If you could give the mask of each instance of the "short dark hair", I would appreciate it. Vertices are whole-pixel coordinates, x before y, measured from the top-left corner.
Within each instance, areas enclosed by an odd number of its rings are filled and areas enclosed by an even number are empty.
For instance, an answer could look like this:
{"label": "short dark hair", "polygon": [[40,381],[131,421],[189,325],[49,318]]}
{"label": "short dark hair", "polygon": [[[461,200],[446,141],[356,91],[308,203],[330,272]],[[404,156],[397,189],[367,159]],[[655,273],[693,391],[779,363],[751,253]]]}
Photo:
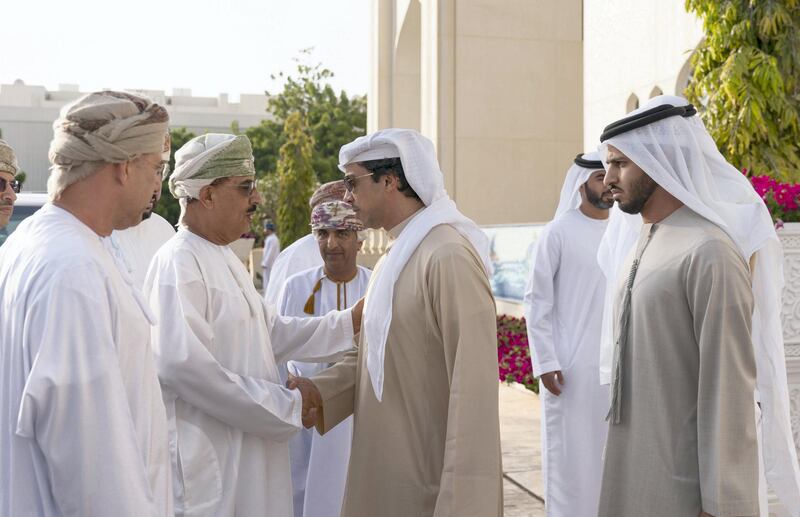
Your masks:
{"label": "short dark hair", "polygon": [[410,197],[422,202],[420,198],[407,181],[400,158],[386,158],[359,162],[358,164],[368,170],[372,175],[372,181],[376,183],[380,180],[381,176],[392,174],[398,178],[399,186],[398,190],[408,197]]}

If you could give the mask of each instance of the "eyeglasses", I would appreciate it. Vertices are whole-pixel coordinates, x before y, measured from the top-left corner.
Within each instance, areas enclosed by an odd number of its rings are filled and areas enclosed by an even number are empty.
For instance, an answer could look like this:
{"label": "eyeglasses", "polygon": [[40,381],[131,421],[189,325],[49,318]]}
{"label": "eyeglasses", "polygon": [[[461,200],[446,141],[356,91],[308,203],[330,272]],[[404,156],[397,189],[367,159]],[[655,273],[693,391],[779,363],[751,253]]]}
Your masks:
{"label": "eyeglasses", "polygon": [[13,193],[20,193],[22,184],[17,180],[9,180],[0,178],[0,193],[4,193],[10,184]]}
{"label": "eyeglasses", "polygon": [[236,188],[249,197],[251,196],[256,189],[256,182],[252,180],[237,184],[227,183],[223,183],[211,184],[214,186],[224,186]]}
{"label": "eyeglasses", "polygon": [[357,176],[350,175],[343,178],[343,182],[345,189],[348,193],[353,193],[356,187],[357,182],[359,179],[371,176],[376,173],[373,172],[368,174]]}

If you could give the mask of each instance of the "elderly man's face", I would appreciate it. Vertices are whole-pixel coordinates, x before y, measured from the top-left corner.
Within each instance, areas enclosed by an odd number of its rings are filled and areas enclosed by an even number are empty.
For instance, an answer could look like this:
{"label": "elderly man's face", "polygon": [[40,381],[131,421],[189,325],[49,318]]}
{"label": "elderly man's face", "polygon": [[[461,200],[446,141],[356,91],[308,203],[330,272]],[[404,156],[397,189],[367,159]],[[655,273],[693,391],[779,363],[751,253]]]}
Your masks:
{"label": "elderly man's face", "polygon": [[357,254],[361,247],[356,230],[342,229],[319,229],[314,231],[315,236],[327,271],[336,273],[355,268]]}
{"label": "elderly man's face", "polygon": [[129,202],[126,206],[130,209],[121,226],[114,229],[122,229],[137,225],[142,221],[145,216],[152,212],[154,192],[157,182],[160,189],[160,181],[163,165],[160,153],[148,153],[128,162],[128,181],[125,186],[126,192],[126,198]]}
{"label": "elderly man's face", "polygon": [[636,214],[640,213],[658,186],[646,173],[631,160],[616,148],[609,145],[606,160],[609,165],[603,183],[609,188],[614,200],[618,202],[620,209],[628,214]]}
{"label": "elderly man's face", "polygon": [[4,228],[8,223],[13,212],[13,205],[17,198],[16,194],[12,188],[11,183],[14,179],[14,176],[8,172],[2,171],[0,174],[0,179],[5,180],[5,189],[0,194],[0,229]]}
{"label": "elderly man's face", "polygon": [[350,164],[345,167],[345,184],[351,183],[345,195],[344,201],[351,204],[358,218],[369,228],[382,228],[385,210],[384,181],[375,182],[369,170],[358,164]]}
{"label": "elderly man's face", "polygon": [[210,189],[211,203],[205,203],[204,217],[210,217],[207,223],[222,240],[228,243],[235,241],[244,233],[248,231],[257,206],[263,201],[255,186],[255,179],[253,175],[222,178],[203,189]]}

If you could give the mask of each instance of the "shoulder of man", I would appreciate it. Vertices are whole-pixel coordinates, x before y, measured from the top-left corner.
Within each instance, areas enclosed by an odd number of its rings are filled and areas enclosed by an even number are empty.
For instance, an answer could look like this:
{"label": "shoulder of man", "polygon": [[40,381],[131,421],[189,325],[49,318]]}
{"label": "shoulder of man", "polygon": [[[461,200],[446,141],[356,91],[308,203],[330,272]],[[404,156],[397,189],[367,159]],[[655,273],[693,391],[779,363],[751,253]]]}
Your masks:
{"label": "shoulder of man", "polygon": [[482,272],[483,269],[482,262],[479,256],[465,236],[464,236],[453,226],[446,224],[435,226],[422,241],[418,249],[420,256],[431,262],[436,262],[442,260],[449,260],[455,257],[477,265]]}

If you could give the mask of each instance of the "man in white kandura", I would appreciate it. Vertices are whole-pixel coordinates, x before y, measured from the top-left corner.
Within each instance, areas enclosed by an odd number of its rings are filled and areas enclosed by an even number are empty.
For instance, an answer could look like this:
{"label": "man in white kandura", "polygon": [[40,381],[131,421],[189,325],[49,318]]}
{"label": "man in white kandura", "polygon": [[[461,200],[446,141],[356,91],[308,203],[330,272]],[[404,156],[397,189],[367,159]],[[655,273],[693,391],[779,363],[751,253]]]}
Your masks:
{"label": "man in white kandura", "polygon": [[[357,217],[351,206],[343,201],[332,201],[317,205],[311,213],[311,227],[322,257],[324,264],[293,275],[287,280],[278,308],[280,315],[303,317],[324,315],[331,311],[342,310],[352,306],[365,294],[371,271],[356,264],[356,258],[361,245],[360,232],[364,231],[364,224]],[[323,436],[314,429],[304,429],[290,440],[295,517],[338,517],[342,504],[352,437],[352,417],[349,417]],[[288,365],[291,375],[310,377],[329,367],[332,363],[307,363],[292,361]]]}
{"label": "man in white kandura", "polygon": [[47,187],[51,201],[22,223],[0,250],[0,515],[49,517],[113,515],[135,517],[173,516],[167,420],[150,344],[153,315],[126,269],[115,259],[108,235],[141,222],[161,173],[161,151],[168,128],[168,111],[146,98],[122,92],[106,91],[87,95],[64,107],[55,124],[49,155],[52,165]]}
{"label": "man in white kandura", "polygon": [[525,303],[527,327],[532,353],[533,371],[545,389],[540,390],[542,401],[542,448],[545,500],[548,517],[595,517],[597,512],[602,466],[602,453],[607,430],[608,388],[599,384],[600,339],[605,286],[605,278],[597,263],[597,251],[607,225],[609,208],[614,204],[611,195],[603,183],[605,172],[596,152],[577,156],[565,179],[555,217],[544,229],[536,245]]}
{"label": "man in white kandura", "polygon": [[[287,279],[296,273],[318,266],[322,266],[323,262],[316,239],[312,233],[299,239],[280,252],[273,264],[270,274],[271,281],[265,290],[265,299],[268,304],[277,306]],[[309,204],[312,210],[320,203],[331,201],[340,201],[344,198],[345,190],[343,182],[339,180],[326,183],[317,188],[310,199]]]}
{"label": "man in white kandura", "polygon": [[724,159],[690,103],[681,97],[657,96],[621,120],[607,126],[601,136],[600,154],[607,166],[605,181],[616,202],[597,257],[609,283],[601,355],[601,379],[611,383],[611,405],[598,516],[604,517],[739,516],[767,515],[765,487],[759,490],[758,419],[765,478],[792,516],[800,515],[800,475],[791,431],[781,321],[782,249],[766,207],[745,176]]}
{"label": "man in white kandura", "polygon": [[111,242],[139,289],[143,287],[148,268],[152,259],[160,247],[176,234],[175,230],[170,223],[153,211],[161,197],[163,179],[168,170],[168,166],[170,154],[170,138],[167,134],[161,156],[162,171],[160,175],[162,181],[158,182],[151,198],[151,202],[140,223],[124,230],[115,230],[111,236]]}
{"label": "man in white kandura", "polygon": [[360,304],[352,310],[332,312],[321,318],[281,318],[258,294],[245,267],[228,246],[247,229],[260,198],[256,189],[252,151],[249,140],[244,136],[208,134],[190,140],[176,154],[176,169],[169,179],[171,192],[180,200],[182,210],[179,233],[160,249],[151,263],[144,289],[161,322],[154,333],[154,350],[171,428],[170,442],[174,467],[176,515],[227,517],[286,517],[292,515],[292,492],[287,440],[301,428],[302,406],[301,394],[281,386],[276,363],[294,359],[328,361],[352,347],[353,337],[360,324]]}
{"label": "man in white kandura", "polygon": [[488,239],[475,223],[460,213],[447,194],[432,142],[412,129],[384,129],[357,139],[340,150],[340,168],[345,171],[346,199],[367,227],[387,229],[392,239],[386,254],[378,261],[367,291],[364,327],[357,349],[347,353],[344,359],[310,379],[299,378],[289,382],[304,391],[304,401],[313,403],[304,425],[314,423],[323,435],[353,414],[353,444],[341,517],[446,517],[499,517],[502,513],[502,475],[499,439],[496,311],[488,279]]}

